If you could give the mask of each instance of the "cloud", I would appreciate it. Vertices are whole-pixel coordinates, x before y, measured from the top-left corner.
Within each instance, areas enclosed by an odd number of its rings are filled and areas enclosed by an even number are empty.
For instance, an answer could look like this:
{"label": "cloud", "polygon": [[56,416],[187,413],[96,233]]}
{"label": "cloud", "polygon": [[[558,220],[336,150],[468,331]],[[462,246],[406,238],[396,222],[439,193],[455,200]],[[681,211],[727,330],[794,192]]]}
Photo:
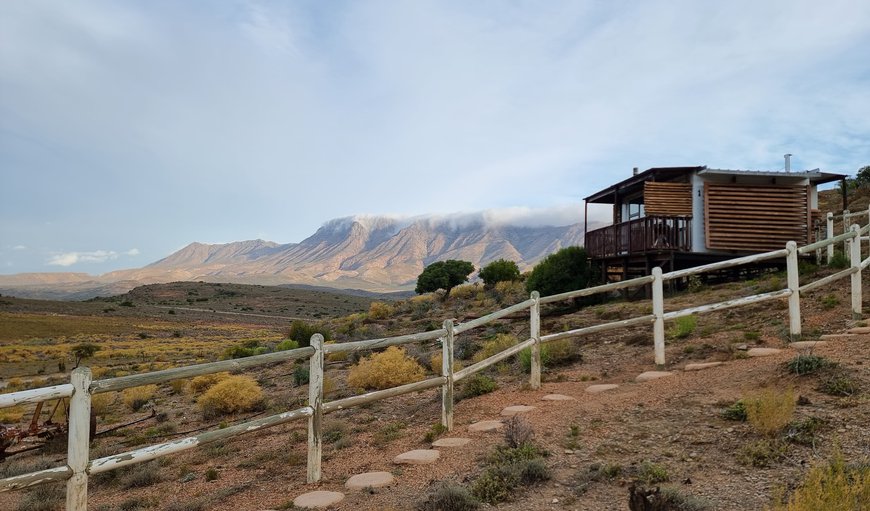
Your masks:
{"label": "cloud", "polygon": [[136,256],[140,254],[140,250],[137,248],[133,248],[125,252],[125,255],[132,256]]}
{"label": "cloud", "polygon": [[28,248],[24,245],[17,245],[12,247],[13,250],[22,251],[20,250],[25,250]]}
{"label": "cloud", "polygon": [[118,253],[114,251],[97,250],[88,252],[69,252],[56,254],[51,257],[47,263],[49,265],[66,267],[80,263],[101,263],[118,258]]}

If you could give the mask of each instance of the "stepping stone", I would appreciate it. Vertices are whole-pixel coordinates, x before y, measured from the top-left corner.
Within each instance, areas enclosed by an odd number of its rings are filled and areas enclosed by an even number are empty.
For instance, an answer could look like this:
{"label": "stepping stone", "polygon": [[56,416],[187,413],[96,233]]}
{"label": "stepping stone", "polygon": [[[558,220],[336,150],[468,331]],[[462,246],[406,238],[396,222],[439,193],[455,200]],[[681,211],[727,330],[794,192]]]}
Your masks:
{"label": "stepping stone", "polygon": [[367,488],[379,488],[387,486],[394,482],[394,476],[388,472],[381,471],[377,472],[371,472],[359,474],[353,476],[346,481],[345,487],[352,490],[357,490]]}
{"label": "stepping stone", "polygon": [[752,348],[747,351],[748,357],[763,357],[773,355],[781,352],[781,349],[773,348]]}
{"label": "stepping stone", "polygon": [[854,334],[866,334],[870,333],[870,327],[864,326],[866,327],[854,327],[849,329],[848,332]]}
{"label": "stepping stone", "polygon": [[820,346],[824,346],[828,343],[824,341],[798,341],[789,344],[789,347],[796,349],[809,349]]}
{"label": "stepping stone", "polygon": [[697,371],[718,366],[723,365],[723,362],[719,361],[717,362],[699,363],[687,364],[684,369],[686,371]]}
{"label": "stepping stone", "polygon": [[468,432],[489,432],[498,430],[502,428],[504,424],[500,421],[490,420],[486,420],[471,424],[468,428]]}
{"label": "stepping stone", "polygon": [[595,394],[615,389],[620,386],[617,384],[597,384],[586,387],[585,392]]}
{"label": "stepping stone", "polygon": [[471,442],[471,439],[467,438],[441,438],[432,443],[432,447],[459,447],[464,446]]}
{"label": "stepping stone", "polygon": [[317,490],[300,495],[293,500],[294,507],[305,508],[325,508],[338,503],[344,499],[344,494],[338,492]]}
{"label": "stepping stone", "polygon": [[416,449],[401,454],[395,457],[393,461],[396,464],[401,464],[420,465],[433,463],[440,457],[440,453],[438,450],[426,449]]}
{"label": "stepping stone", "polygon": [[549,394],[542,397],[542,400],[549,401],[560,401],[575,400],[575,398],[573,397],[561,394]]}
{"label": "stepping stone", "polygon": [[846,338],[857,337],[858,334],[852,333],[841,333],[839,334],[824,334],[819,337],[822,340],[826,340]]}
{"label": "stepping stone", "polygon": [[662,378],[671,376],[675,373],[667,371],[647,371],[637,376],[635,379],[636,382],[644,382]]}
{"label": "stepping stone", "polygon": [[501,416],[510,417],[528,412],[537,408],[533,406],[521,405],[515,405],[513,406],[509,406],[503,409],[500,414]]}

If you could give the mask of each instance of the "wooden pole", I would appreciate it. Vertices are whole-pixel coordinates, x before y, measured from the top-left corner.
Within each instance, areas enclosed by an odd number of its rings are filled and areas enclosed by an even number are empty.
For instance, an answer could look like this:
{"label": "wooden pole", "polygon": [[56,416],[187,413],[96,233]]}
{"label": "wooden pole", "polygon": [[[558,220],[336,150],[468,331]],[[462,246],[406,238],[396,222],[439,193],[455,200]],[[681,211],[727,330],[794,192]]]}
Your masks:
{"label": "wooden pole", "polygon": [[656,365],[661,366],[665,365],[665,350],[664,327],[664,303],[663,286],[662,269],[657,266],[652,269],[653,280],[651,284],[654,321],[653,325],[654,341],[655,361]]}
{"label": "wooden pole", "polygon": [[87,507],[88,475],[86,470],[89,462],[90,422],[91,398],[89,390],[92,378],[91,370],[85,366],[74,369],[71,375],[71,383],[74,388],[70,401],[67,463],[73,474],[67,482],[66,503],[66,511],[85,511]]}
{"label": "wooden pole", "polygon": [[852,224],[850,228],[851,232],[855,233],[855,237],[850,242],[850,253],[851,267],[856,270],[851,276],[851,295],[852,317],[853,320],[861,319],[862,313],[862,292],[861,269],[861,244],[860,227],[856,224]]}
{"label": "wooden pole", "polygon": [[532,304],[530,308],[530,337],[533,341],[531,349],[530,385],[532,389],[539,389],[541,385],[541,374],[542,370],[541,357],[540,313],[540,295],[538,291],[532,291],[531,296]]}
{"label": "wooden pole", "polygon": [[[833,213],[828,211],[826,219],[827,221],[827,239],[830,239],[834,237],[834,226]],[[834,255],[834,248],[833,244],[827,245],[827,262],[829,265]]]}
{"label": "wooden pole", "polygon": [[[842,219],[843,225],[843,234],[849,233],[849,218],[851,214],[849,210],[844,210]],[[843,254],[844,256],[849,253],[848,246],[848,240],[843,240]]]}
{"label": "wooden pole", "polygon": [[453,427],[454,384],[454,343],[455,337],[454,328],[454,324],[452,320],[444,320],[443,327],[447,333],[442,339],[442,376],[446,378],[446,381],[442,387],[442,424],[448,431],[452,431]]}
{"label": "wooden pole", "polygon": [[790,337],[793,342],[800,338],[801,334],[800,292],[798,264],[798,257],[797,244],[793,241],[789,241],[786,246],[787,254],[787,282],[788,288],[791,292],[788,299],[789,307],[789,327]]}
{"label": "wooden pole", "polygon": [[308,427],[308,448],[307,471],[307,483],[317,483],[321,478],[322,444],[322,432],[323,378],[324,354],[323,349],[324,339],[322,335],[318,333],[311,337],[310,345],[315,349],[315,353],[311,356],[309,376],[309,406],[312,410],[312,414],[309,418]]}

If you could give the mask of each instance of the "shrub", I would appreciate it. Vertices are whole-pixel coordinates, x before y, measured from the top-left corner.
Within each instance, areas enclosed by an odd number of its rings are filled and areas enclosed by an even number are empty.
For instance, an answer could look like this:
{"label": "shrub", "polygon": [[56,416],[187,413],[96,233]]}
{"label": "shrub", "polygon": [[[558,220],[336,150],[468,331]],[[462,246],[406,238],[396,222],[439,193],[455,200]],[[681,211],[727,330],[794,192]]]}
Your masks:
{"label": "shrub", "polygon": [[383,302],[376,301],[371,303],[368,314],[368,318],[373,320],[377,320],[386,319],[390,317],[395,313],[395,309],[391,306]]}
{"label": "shrub", "polygon": [[230,377],[229,373],[225,372],[211,374],[194,377],[188,384],[188,389],[194,394],[198,394],[208,389],[214,385]]}
{"label": "shrub", "polygon": [[107,414],[109,409],[115,402],[117,398],[117,394],[114,392],[108,392],[106,393],[96,394],[91,397],[91,408],[94,414],[99,417],[103,417]]}
{"label": "shrub", "polygon": [[205,472],[205,480],[209,482],[217,480],[219,478],[219,474],[217,470],[215,468],[211,467]]}
{"label": "shrub", "polygon": [[531,425],[527,420],[520,416],[514,416],[506,421],[504,435],[506,446],[513,448],[517,448],[525,444],[530,444],[534,438],[534,431]]}
{"label": "shrub", "polygon": [[786,439],[790,442],[802,445],[814,446],[819,431],[826,427],[828,423],[826,420],[814,417],[809,417],[802,420],[793,422],[789,425],[786,434]]}
{"label": "shrub", "polygon": [[844,269],[850,266],[850,262],[843,252],[839,250],[836,250],[832,258],[828,262],[828,266],[835,269]]}
{"label": "shrub", "polygon": [[427,496],[426,499],[418,504],[419,511],[472,511],[478,509],[479,502],[466,487],[453,483],[443,483]]}
{"label": "shrub", "polygon": [[384,352],[371,355],[362,359],[359,363],[351,368],[348,377],[348,383],[351,387],[366,389],[384,389],[421,380],[425,377],[424,369],[414,360],[406,356],[404,349],[399,348],[395,346],[391,346]]}
{"label": "shrub", "polygon": [[813,373],[821,369],[828,367],[831,363],[826,359],[819,356],[808,354],[802,354],[797,356],[787,363],[786,366],[789,372],[799,375],[804,375]]}
{"label": "shrub", "polygon": [[275,346],[274,351],[278,352],[281,351],[286,351],[299,348],[299,343],[291,339],[285,339],[280,342]]}
{"label": "shrub", "polygon": [[802,483],[787,500],[778,499],[769,511],[805,511],[828,510],[855,510],[862,509],[870,500],[870,465],[849,466],[845,464],[840,454],[835,454],[833,459],[824,464],[813,467],[806,475]]}
{"label": "shrub", "polygon": [[122,400],[125,405],[133,411],[139,411],[148,401],[152,399],[157,390],[157,385],[146,385],[142,386],[129,388],[122,391]]}
{"label": "shrub", "polygon": [[747,419],[747,412],[745,402],[742,400],[738,400],[733,404],[726,408],[722,413],[722,417],[728,420],[745,422]]}
{"label": "shrub", "polygon": [[765,438],[745,445],[740,449],[737,460],[744,465],[758,467],[767,467],[779,460],[785,453],[788,445],[778,439]]}
{"label": "shrub", "polygon": [[159,483],[162,479],[159,472],[159,464],[152,462],[140,465],[134,470],[125,472],[119,483],[123,489],[141,488],[150,486]]}
{"label": "shrub", "polygon": [[[442,365],[442,359],[443,353],[439,350],[432,354],[429,361],[431,370],[436,374],[441,375]],[[454,368],[454,372],[459,370],[463,368],[463,364],[454,357],[454,361],[453,364]]]}
{"label": "shrub", "polygon": [[332,335],[330,330],[323,325],[313,325],[301,320],[294,320],[291,324],[286,336],[290,339],[297,342],[299,347],[305,347],[310,345],[310,339],[314,334],[319,333],[323,336],[325,341],[332,341]]}
{"label": "shrub", "polygon": [[433,263],[425,267],[421,274],[418,276],[415,291],[418,294],[433,292],[443,288],[446,291],[445,298],[449,295],[452,288],[467,281],[470,274],[474,271],[474,267],[471,262],[458,260],[447,260]]}
{"label": "shrub", "polygon": [[429,431],[425,434],[424,439],[425,443],[430,443],[443,434],[448,432],[448,428],[440,423],[436,423],[431,426]]}
{"label": "shrub", "polygon": [[453,288],[450,294],[450,297],[457,300],[465,300],[470,299],[474,297],[478,294],[479,286],[476,284],[463,284],[457,286]]}
{"label": "shrub", "polygon": [[567,247],[547,256],[535,266],[526,281],[526,288],[528,292],[537,291],[543,296],[551,295],[584,288],[590,283],[591,271],[586,251],[580,247]]}
{"label": "shrub", "polygon": [[855,394],[860,390],[857,382],[844,373],[836,372],[825,377],[820,383],[818,390],[823,393],[835,396],[850,396]]}
{"label": "shrub", "polygon": [[484,342],[480,349],[474,354],[473,359],[474,363],[479,362],[499,353],[517,344],[518,340],[514,335],[501,333],[496,335],[493,339]]}
{"label": "shrub", "polygon": [[308,366],[301,365],[296,367],[293,372],[293,376],[294,384],[297,386],[308,384],[310,379],[310,370]]}
{"label": "shrub", "polygon": [[206,418],[212,418],[220,415],[251,411],[261,407],[263,400],[262,392],[256,381],[246,376],[229,376],[207,390],[197,401],[198,405]]}
{"label": "shrub", "polygon": [[661,465],[647,461],[644,461],[638,469],[637,476],[638,480],[643,482],[648,485],[667,482],[670,478],[666,468]]}
{"label": "shrub", "polygon": [[240,345],[232,346],[225,349],[222,358],[227,359],[233,359],[244,358],[252,356],[264,354],[269,351],[267,347],[259,345],[259,341],[249,341]]}
{"label": "shrub", "polygon": [[550,471],[541,458],[542,452],[531,444],[527,443],[515,448],[501,446],[497,448],[490,457],[487,465],[483,472],[474,482],[472,486],[472,493],[481,500],[494,505],[508,499],[513,491],[521,484],[529,484],[550,479]]}
{"label": "shrub", "polygon": [[96,352],[100,350],[100,347],[91,343],[82,343],[72,348],[70,352],[75,359],[74,367],[77,368],[83,360],[94,356]]}
{"label": "shrub", "polygon": [[173,394],[180,394],[184,392],[187,387],[188,381],[184,379],[176,379],[178,380],[173,380],[169,382],[169,384]]}
{"label": "shrub", "polygon": [[19,422],[23,416],[25,411],[23,407],[21,405],[0,409],[0,424],[11,424]]}
{"label": "shrub", "polygon": [[480,374],[476,374],[467,378],[458,395],[459,399],[465,399],[482,395],[492,392],[498,388],[497,383],[490,377]]}
{"label": "shrub", "polygon": [[516,281],[520,279],[520,272],[517,264],[513,261],[502,259],[498,259],[488,264],[482,268],[479,274],[480,278],[484,281],[484,285],[486,289],[492,289],[498,282],[512,281]]}
{"label": "shrub", "polygon": [[748,422],[761,434],[772,437],[780,433],[791,420],[796,406],[792,390],[780,393],[772,389],[765,389],[753,396],[744,400],[746,408]]}
{"label": "shrub", "polygon": [[64,486],[59,484],[43,484],[30,489],[19,502],[16,509],[18,511],[56,511],[64,508],[66,491]]}
{"label": "shrub", "polygon": [[668,336],[672,339],[682,339],[690,336],[694,332],[697,325],[697,316],[692,315],[677,318],[674,322],[672,326],[668,331]]}
{"label": "shrub", "polygon": [[[583,357],[580,351],[580,345],[569,339],[565,339],[543,344],[541,346],[541,363],[544,368],[565,365],[570,363],[582,361]],[[531,369],[531,348],[526,348],[519,353],[519,359],[524,372],[529,373]]]}
{"label": "shrub", "polygon": [[519,281],[502,281],[496,283],[494,287],[494,293],[497,299],[500,304],[517,303],[527,298],[528,296],[526,292],[525,285]]}
{"label": "shrub", "polygon": [[822,309],[829,310],[835,308],[839,305],[840,301],[835,295],[830,294],[825,296],[821,299]]}

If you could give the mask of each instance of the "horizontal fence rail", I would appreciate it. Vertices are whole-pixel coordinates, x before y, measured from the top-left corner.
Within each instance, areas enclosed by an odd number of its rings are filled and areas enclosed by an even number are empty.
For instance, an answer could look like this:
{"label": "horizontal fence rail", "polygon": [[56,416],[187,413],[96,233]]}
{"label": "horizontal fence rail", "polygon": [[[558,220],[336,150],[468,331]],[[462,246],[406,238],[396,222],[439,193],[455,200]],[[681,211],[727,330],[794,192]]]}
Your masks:
{"label": "horizontal fence rail", "polygon": [[[861,259],[861,242],[870,231],[870,211],[840,214],[845,233],[834,235],[834,215],[828,212],[826,238],[799,248],[791,241],[782,249],[665,273],[654,267],[651,275],[543,297],[533,292],[530,299],[466,322],[456,324],[451,320],[445,321],[442,328],[426,332],[376,339],[326,344],[320,334],[315,334],[307,347],[237,359],[205,363],[128,376],[91,381],[90,370],[82,367],[72,371],[71,383],[4,394],[0,394],[0,408],[70,398],[68,464],[0,480],[0,492],[22,489],[50,482],[67,481],[67,510],[82,511],[87,508],[87,486],[88,476],[174,454],[217,441],[304,419],[308,419],[308,482],[317,482],[321,479],[322,415],[398,396],[442,387],[442,424],[450,431],[453,425],[453,384],[528,349],[531,353],[530,387],[540,388],[541,344],[624,328],[652,325],[655,364],[665,364],[664,321],[775,300],[789,299],[789,335],[794,340],[801,334],[800,295],[850,276],[853,315],[858,318],[862,312],[860,272],[870,264],[870,257]],[[310,364],[309,405],[297,409],[180,439],[90,460],[88,438],[91,395],[203,375],[254,368],[259,366],[307,358]],[[326,402],[323,398],[324,360],[326,354],[366,351],[436,340],[442,344],[442,375],[415,382]],[[787,286],[783,289],[664,313],[663,283],[728,268],[781,258],[786,258]],[[540,305],[618,291],[639,286],[650,286],[652,291],[652,314],[541,335]],[[453,349],[456,336],[528,309],[530,338],[460,370],[454,370]],[[844,243],[844,254],[848,255],[850,267],[801,286],[798,271],[798,255],[815,253],[819,259],[824,248],[830,264],[836,244]],[[868,224],[846,226],[848,219],[867,215]],[[644,221],[669,225],[658,220]],[[625,234],[628,244],[634,238]]]}

